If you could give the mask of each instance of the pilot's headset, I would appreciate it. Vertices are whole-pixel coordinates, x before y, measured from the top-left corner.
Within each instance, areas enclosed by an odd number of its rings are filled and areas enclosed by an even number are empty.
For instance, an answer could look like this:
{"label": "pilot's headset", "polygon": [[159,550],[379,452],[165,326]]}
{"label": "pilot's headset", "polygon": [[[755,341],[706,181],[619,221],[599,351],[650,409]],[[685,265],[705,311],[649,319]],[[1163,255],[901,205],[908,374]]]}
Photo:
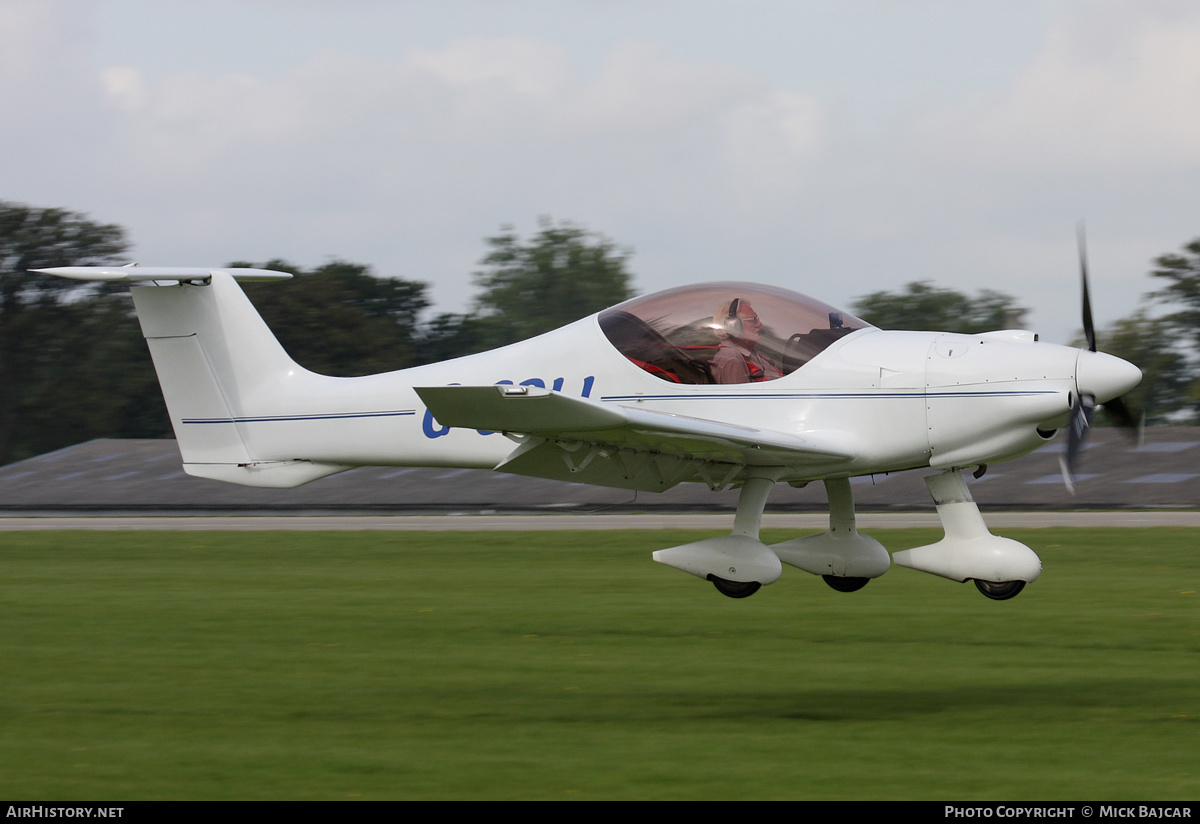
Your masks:
{"label": "pilot's headset", "polygon": [[744,330],[744,325],[742,320],[737,314],[740,307],[740,298],[734,298],[730,304],[727,315],[723,321],[723,330],[730,338],[741,338]]}

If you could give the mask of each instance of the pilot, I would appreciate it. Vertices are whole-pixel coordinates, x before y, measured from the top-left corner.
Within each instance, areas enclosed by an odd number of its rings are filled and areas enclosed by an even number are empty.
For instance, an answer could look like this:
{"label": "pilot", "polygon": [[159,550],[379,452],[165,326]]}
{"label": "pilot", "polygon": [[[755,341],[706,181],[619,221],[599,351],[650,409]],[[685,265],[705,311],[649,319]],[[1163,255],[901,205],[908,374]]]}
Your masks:
{"label": "pilot", "polygon": [[782,377],[782,372],[767,358],[755,350],[761,335],[762,322],[750,304],[737,297],[728,303],[723,303],[714,314],[714,324],[721,342],[709,365],[713,379],[717,384],[734,384],[767,381]]}

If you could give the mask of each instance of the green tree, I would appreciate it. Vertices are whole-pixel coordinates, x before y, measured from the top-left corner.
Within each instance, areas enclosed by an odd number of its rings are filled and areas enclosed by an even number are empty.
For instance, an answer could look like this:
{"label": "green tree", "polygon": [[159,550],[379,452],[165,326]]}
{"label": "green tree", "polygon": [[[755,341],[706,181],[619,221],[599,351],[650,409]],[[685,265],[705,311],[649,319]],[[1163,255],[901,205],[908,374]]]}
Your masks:
{"label": "green tree", "polygon": [[[244,284],[245,291],[291,357],[306,368],[320,373],[345,377],[365,375],[408,367],[420,362],[420,341],[419,316],[429,305],[425,283],[375,276],[369,266],[336,260],[308,272],[281,260],[272,260],[260,267],[294,273],[294,279],[284,283]],[[237,263],[233,266],[255,266],[259,264]]]}
{"label": "green tree", "polygon": [[975,298],[954,290],[935,286],[928,281],[911,282],[900,292],[879,291],[858,298],[850,305],[854,313],[880,328],[899,330],[921,330],[972,333],[1022,327],[1027,310],[1019,306],[1011,296],[989,289],[981,290]]}
{"label": "green tree", "polygon": [[1184,246],[1182,253],[1162,255],[1154,261],[1156,268],[1151,271],[1151,276],[1166,281],[1167,285],[1148,296],[1171,309],[1162,319],[1179,337],[1187,341],[1200,355],[1200,237]]}
{"label": "green tree", "polygon": [[501,234],[487,239],[491,250],[480,262],[484,268],[475,273],[475,282],[483,291],[476,300],[476,317],[482,334],[476,342],[489,346],[511,343],[546,332],[627,299],[633,295],[626,266],[631,250],[618,247],[609,239],[570,222],[555,223],[549,218],[539,219],[540,231],[526,243],[509,226],[502,227]]}
{"label": "green tree", "polygon": [[422,326],[418,360],[419,364],[434,363],[483,351],[489,348],[488,330],[485,323],[473,313],[462,314],[441,313]]}
{"label": "green tree", "polygon": [[21,400],[20,458],[95,438],[136,438],[171,437],[171,426],[148,351],[127,293],[94,295],[63,307],[64,325],[71,328],[49,345],[29,372]]}
{"label": "green tree", "polygon": [[1200,347],[1200,238],[1195,238],[1178,253],[1165,254],[1155,259],[1150,275],[1167,283],[1160,289],[1147,296],[1167,308],[1168,312],[1160,320],[1163,330],[1163,339],[1178,350],[1191,350],[1187,363],[1188,368],[1186,393],[1187,397],[1186,405],[1194,419],[1200,417]]}
{"label": "green tree", "polygon": [[[128,248],[124,230],[117,225],[96,223],[83,214],[55,208],[42,208],[0,201],[0,438],[0,464],[99,435],[102,420],[113,410],[113,386],[90,371],[99,367],[111,377],[118,372],[123,381],[139,382],[138,376],[100,358],[99,352],[110,352],[137,330],[128,300],[104,295],[101,287],[33,273],[29,270],[56,266],[118,263]],[[103,327],[89,322],[92,305],[102,305]],[[106,392],[92,393],[93,383]],[[149,368],[148,356],[143,355],[145,368]]]}

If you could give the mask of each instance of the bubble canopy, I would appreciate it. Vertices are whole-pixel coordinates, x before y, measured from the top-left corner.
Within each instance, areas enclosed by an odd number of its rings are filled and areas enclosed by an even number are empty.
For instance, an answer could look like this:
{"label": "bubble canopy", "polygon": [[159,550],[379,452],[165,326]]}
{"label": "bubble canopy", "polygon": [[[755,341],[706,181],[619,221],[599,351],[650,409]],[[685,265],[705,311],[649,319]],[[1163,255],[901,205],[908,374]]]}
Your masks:
{"label": "bubble canopy", "polygon": [[[626,301],[599,314],[600,327],[611,344],[634,365],[666,382],[681,384],[705,384],[767,381],[786,375],[803,366],[835,341],[870,324],[822,302],[792,291],[770,286],[728,282],[681,287]],[[746,366],[738,371],[743,377],[731,379],[722,362],[742,360]]]}

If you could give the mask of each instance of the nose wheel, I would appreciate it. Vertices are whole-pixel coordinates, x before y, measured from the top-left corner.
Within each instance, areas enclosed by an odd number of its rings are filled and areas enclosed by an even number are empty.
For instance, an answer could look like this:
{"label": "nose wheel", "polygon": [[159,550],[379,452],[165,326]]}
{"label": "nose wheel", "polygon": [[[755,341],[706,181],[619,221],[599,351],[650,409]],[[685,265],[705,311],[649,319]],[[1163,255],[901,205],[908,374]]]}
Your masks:
{"label": "nose wheel", "polygon": [[974,579],[974,583],[979,591],[988,598],[999,601],[1013,598],[1023,590],[1026,582],[1021,580],[1001,582],[992,582]]}

